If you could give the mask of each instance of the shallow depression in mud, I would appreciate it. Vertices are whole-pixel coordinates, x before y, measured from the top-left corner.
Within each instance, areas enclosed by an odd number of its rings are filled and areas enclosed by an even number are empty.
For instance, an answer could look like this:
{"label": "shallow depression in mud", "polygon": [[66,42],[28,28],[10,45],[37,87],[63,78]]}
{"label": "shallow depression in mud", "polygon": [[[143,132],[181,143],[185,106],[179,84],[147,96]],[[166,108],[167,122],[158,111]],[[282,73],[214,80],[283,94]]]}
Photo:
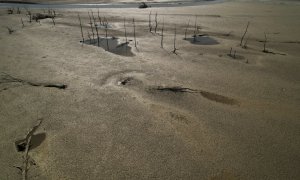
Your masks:
{"label": "shallow depression in mud", "polygon": [[[42,143],[46,138],[46,133],[40,133],[38,134],[32,135],[30,143],[30,150],[35,148],[42,144]],[[16,150],[19,152],[24,152],[26,148],[26,139],[21,139],[23,140],[17,140],[15,143]]]}
{"label": "shallow depression in mud", "polygon": [[[131,50],[131,48],[132,47],[128,46],[129,42],[120,43],[118,39],[113,37],[111,38],[106,38],[92,39],[88,39],[83,42],[85,44],[90,45],[91,45],[103,48],[105,50],[118,55],[132,57],[130,56],[134,56],[134,55]],[[81,42],[82,44],[82,41],[80,41]]]}

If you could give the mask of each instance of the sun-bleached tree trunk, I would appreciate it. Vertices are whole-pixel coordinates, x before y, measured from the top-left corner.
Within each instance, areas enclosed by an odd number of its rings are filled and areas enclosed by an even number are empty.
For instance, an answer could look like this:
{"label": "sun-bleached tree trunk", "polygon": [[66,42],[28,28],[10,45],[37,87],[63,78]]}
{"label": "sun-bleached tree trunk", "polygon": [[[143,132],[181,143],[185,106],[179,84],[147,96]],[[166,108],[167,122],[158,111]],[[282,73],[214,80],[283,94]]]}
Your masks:
{"label": "sun-bleached tree trunk", "polygon": [[78,13],[78,17],[80,25],[81,33],[82,39],[82,43],[84,43],[84,38],[82,25],[80,15]]}
{"label": "sun-bleached tree trunk", "polygon": [[135,47],[137,47],[136,38],[136,30],[135,23],[135,19],[133,17],[133,23],[134,33],[134,37]]}
{"label": "sun-bleached tree trunk", "polygon": [[248,30],[248,28],[250,24],[250,22],[248,22],[246,28],[242,37],[241,36],[240,46],[242,46],[244,38]]}
{"label": "sun-bleached tree trunk", "polygon": [[185,38],[183,39],[186,39],[187,33],[187,31],[189,27],[190,20],[188,20],[188,23],[185,29]]}
{"label": "sun-bleached tree trunk", "polygon": [[161,33],[162,31],[161,38],[161,48],[163,48],[164,32],[164,20],[163,18],[163,23]]}

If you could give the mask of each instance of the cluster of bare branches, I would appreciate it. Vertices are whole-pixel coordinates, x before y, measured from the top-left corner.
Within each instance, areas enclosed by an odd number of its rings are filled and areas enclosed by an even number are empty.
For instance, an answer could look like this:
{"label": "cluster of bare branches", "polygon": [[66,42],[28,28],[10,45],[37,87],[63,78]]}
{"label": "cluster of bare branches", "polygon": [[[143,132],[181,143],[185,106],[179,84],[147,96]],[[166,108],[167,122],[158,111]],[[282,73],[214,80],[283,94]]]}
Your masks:
{"label": "cluster of bare branches", "polygon": [[[158,33],[158,29],[161,29],[160,34],[161,38],[160,39],[160,48],[164,48],[165,26],[165,24],[164,17],[160,28],[159,26],[158,15],[157,11],[155,14],[150,11],[148,17],[148,28],[150,33],[156,34]],[[190,23],[190,19],[188,19],[188,21],[184,28],[184,38],[185,40],[189,39],[187,38],[190,29],[192,30],[193,28],[193,32],[191,32],[193,39],[194,42],[196,42],[199,31],[198,22],[197,24],[198,17],[196,14],[195,17],[194,27],[192,27]],[[98,42],[98,47],[99,45],[99,30],[97,25],[96,24],[96,19],[93,14],[93,11],[92,14],[88,13],[90,21],[89,23],[91,29],[91,33],[88,32],[88,36],[90,40],[95,38],[94,28],[96,31]],[[248,22],[246,27],[241,37],[240,43],[239,44],[242,48],[247,49],[248,47],[248,42],[250,38],[248,34],[247,35],[250,24],[250,22]],[[108,39],[108,29],[107,24],[108,26],[107,20],[104,16],[103,20],[99,14],[99,9],[98,11],[98,20],[100,25],[104,25],[105,27],[105,36],[107,40],[107,50],[109,50]],[[175,24],[174,31],[173,48],[172,52],[176,55],[178,49],[176,45],[177,31],[178,30]],[[136,35],[136,22],[134,18],[132,20],[133,28],[133,32],[134,44],[136,48],[137,46]],[[128,39],[127,26],[126,18],[124,18],[124,31],[125,43],[128,43]],[[241,56],[237,57],[236,52],[236,50],[231,49],[228,55],[229,56],[235,59],[240,57]],[[264,43],[263,52],[269,52],[266,48],[267,41],[267,37],[265,32],[265,40],[262,42]],[[84,41],[83,28],[80,18],[78,14],[80,24],[82,40],[83,43]],[[228,33],[224,35],[226,36],[231,36],[229,35],[233,32],[231,31]]]}
{"label": "cluster of bare branches", "polygon": [[[87,31],[87,35],[91,44],[93,40],[97,38],[97,45],[100,46],[100,39],[101,39],[99,30],[103,27],[105,32],[106,46],[106,50],[108,51],[110,50],[109,43],[108,33],[109,25],[108,21],[106,17],[101,17],[100,14],[99,9],[97,15],[98,19],[95,17],[93,11],[89,12],[88,11],[89,23],[90,31]],[[123,23],[124,30],[125,44],[127,44],[129,43],[128,39],[127,24],[126,18],[124,18]],[[84,31],[83,24],[81,18],[81,17],[78,13],[78,16],[80,28],[82,40],[82,43],[86,42],[85,41],[84,34],[83,29]],[[132,21],[133,27],[133,34],[135,47],[137,47],[136,32],[136,23],[134,17]],[[96,38],[94,37],[97,36]]]}

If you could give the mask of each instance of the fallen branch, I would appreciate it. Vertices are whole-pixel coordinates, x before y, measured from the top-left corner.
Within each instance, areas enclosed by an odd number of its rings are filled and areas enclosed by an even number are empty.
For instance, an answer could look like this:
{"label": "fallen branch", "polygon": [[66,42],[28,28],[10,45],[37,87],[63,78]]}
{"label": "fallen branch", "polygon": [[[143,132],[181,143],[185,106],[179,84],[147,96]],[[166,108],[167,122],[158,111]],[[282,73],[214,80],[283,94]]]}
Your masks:
{"label": "fallen branch", "polygon": [[[45,87],[61,89],[66,89],[67,87],[68,86],[64,84],[60,84],[44,83],[32,82],[24,80],[17,78],[14,77],[8,74],[2,72],[2,78],[0,75],[0,84],[9,83],[21,83],[23,85],[27,85],[41,87]],[[5,89],[1,89],[3,90],[7,90],[9,88],[3,88]]]}

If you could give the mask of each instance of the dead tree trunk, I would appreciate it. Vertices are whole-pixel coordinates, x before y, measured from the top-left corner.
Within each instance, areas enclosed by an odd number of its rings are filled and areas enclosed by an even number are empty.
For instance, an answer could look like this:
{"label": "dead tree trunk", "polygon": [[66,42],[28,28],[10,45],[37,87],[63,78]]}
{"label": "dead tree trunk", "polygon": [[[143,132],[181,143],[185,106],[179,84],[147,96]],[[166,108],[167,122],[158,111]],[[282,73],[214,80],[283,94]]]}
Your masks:
{"label": "dead tree trunk", "polygon": [[12,28],[8,27],[6,27],[8,30],[9,34],[12,34],[14,31]]}
{"label": "dead tree trunk", "polygon": [[127,42],[127,37],[126,24],[126,19],[124,17],[124,31],[125,41],[127,44],[128,40]]}
{"label": "dead tree trunk", "polygon": [[247,49],[248,48],[247,43],[248,45],[249,36],[248,34],[248,37],[247,37],[245,42],[242,47],[242,48]]}
{"label": "dead tree trunk", "polygon": [[244,38],[248,30],[248,29],[250,22],[249,23],[248,21],[247,26],[243,35],[240,42],[240,46],[242,46]]}
{"label": "dead tree trunk", "polygon": [[157,13],[156,11],[155,18],[155,33],[156,33],[158,25],[157,18]]}
{"label": "dead tree trunk", "polygon": [[92,44],[91,35],[88,30],[88,36],[90,43],[91,44]]}
{"label": "dead tree trunk", "polygon": [[163,48],[164,32],[164,18],[163,21],[162,29],[161,40],[161,48]]}
{"label": "dead tree trunk", "polygon": [[26,27],[25,26],[22,18],[21,17],[22,28]]}
{"label": "dead tree trunk", "polygon": [[135,24],[135,19],[133,17],[133,23],[134,31],[134,35],[135,47],[137,47],[136,38],[136,31],[135,27],[136,29]]}
{"label": "dead tree trunk", "polygon": [[269,52],[266,50],[267,36],[265,32],[264,35],[265,38],[264,43],[264,47],[263,52]]}
{"label": "dead tree trunk", "polygon": [[98,15],[99,24],[102,25],[102,20],[100,16],[99,10],[99,8],[97,13]]}
{"label": "dead tree trunk", "polygon": [[98,48],[100,46],[99,35],[98,27],[96,23],[96,20],[93,14],[93,13],[92,11],[92,15],[94,23],[94,24],[96,31],[97,38],[97,42]]}
{"label": "dead tree trunk", "polygon": [[92,32],[93,40],[95,35],[94,33],[93,26],[92,19],[89,12],[88,13],[88,14],[90,22],[89,22]]}
{"label": "dead tree trunk", "polygon": [[108,25],[106,22],[105,29],[106,37],[107,51],[109,51],[109,47],[108,36],[108,31],[107,33],[108,29]]}
{"label": "dead tree trunk", "polygon": [[51,18],[54,26],[55,26],[55,22],[54,18],[56,17],[52,16],[52,18]]}
{"label": "dead tree trunk", "polygon": [[93,11],[91,11],[94,24],[95,26],[96,24],[95,23],[96,21],[94,16]]}
{"label": "dead tree trunk", "polygon": [[30,156],[29,158],[29,153],[32,137],[34,134],[34,133],[38,128],[41,124],[43,120],[41,119],[39,119],[36,125],[30,129],[30,130],[27,134],[25,140],[25,152],[23,156],[24,160],[23,162],[22,173],[22,180],[26,180],[28,179],[27,177],[29,168],[28,165],[29,160]]}
{"label": "dead tree trunk", "polygon": [[177,54],[176,51],[177,50],[176,45],[176,26],[175,24],[175,28],[174,32],[175,30],[174,35],[174,47],[172,48],[174,48],[172,52],[175,54]]}
{"label": "dead tree trunk", "polygon": [[100,45],[99,34],[97,25],[95,23],[95,27],[97,36],[97,42],[99,48]]}
{"label": "dead tree trunk", "polygon": [[151,17],[151,12],[150,10],[149,17],[149,31],[152,32],[152,28]]}
{"label": "dead tree trunk", "polygon": [[193,41],[196,42],[197,32],[198,28],[197,30],[197,16],[196,16],[195,20],[195,24],[194,27],[195,25],[194,30]]}
{"label": "dead tree trunk", "polygon": [[185,38],[184,39],[186,40],[187,31],[189,27],[190,20],[188,20],[188,23],[185,29]]}
{"label": "dead tree trunk", "polygon": [[82,42],[83,44],[84,42],[84,38],[82,25],[80,15],[78,14],[79,21],[81,30]]}
{"label": "dead tree trunk", "polygon": [[32,20],[32,15],[30,11],[27,11],[29,17],[29,21],[31,24]]}

